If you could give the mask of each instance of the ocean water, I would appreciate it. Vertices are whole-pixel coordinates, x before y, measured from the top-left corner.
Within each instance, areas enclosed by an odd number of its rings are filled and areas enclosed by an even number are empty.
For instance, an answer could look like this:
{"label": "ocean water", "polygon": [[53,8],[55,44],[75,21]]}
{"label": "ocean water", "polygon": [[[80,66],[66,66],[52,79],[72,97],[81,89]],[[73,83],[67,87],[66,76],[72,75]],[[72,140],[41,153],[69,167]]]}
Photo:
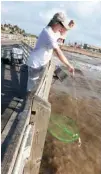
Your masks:
{"label": "ocean water", "polygon": [[[80,70],[89,78],[94,79],[101,80],[101,59],[99,58],[90,57],[88,56],[74,53],[70,53],[64,52],[65,55],[74,67]],[[54,61],[56,65],[61,65],[59,66],[63,65],[58,59],[57,57],[54,57]]]}
{"label": "ocean water", "polygon": [[[75,73],[75,88],[77,95],[77,96],[86,97],[84,96],[91,97],[101,99],[101,60],[100,58],[96,58],[90,57],[83,55],[72,53],[70,53],[64,52],[65,56],[69,58],[68,59],[75,68],[81,71],[77,71],[82,73]],[[65,91],[70,94],[72,95],[73,93],[72,86],[73,88],[73,81],[71,81],[69,77],[65,80],[64,79],[64,83],[62,83],[56,82],[56,85],[53,86],[55,86],[63,91]],[[54,57],[54,63],[59,66],[63,65],[58,59],[57,57]],[[68,72],[67,73],[68,75]]]}

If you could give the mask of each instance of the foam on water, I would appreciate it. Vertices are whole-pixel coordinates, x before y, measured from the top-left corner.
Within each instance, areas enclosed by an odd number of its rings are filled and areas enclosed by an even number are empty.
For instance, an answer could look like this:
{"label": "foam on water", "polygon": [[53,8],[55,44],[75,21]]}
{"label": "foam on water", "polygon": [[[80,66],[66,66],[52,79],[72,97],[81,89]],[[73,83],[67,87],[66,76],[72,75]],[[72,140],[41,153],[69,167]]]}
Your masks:
{"label": "foam on water", "polygon": [[[81,71],[85,71],[91,73],[97,73],[101,80],[101,59],[99,58],[87,57],[89,56],[83,55],[72,53],[68,53],[66,52],[64,53],[67,58],[68,56],[68,60],[75,66],[73,67],[80,69]],[[54,61],[56,65],[63,65],[58,59],[58,58],[54,56]]]}
{"label": "foam on water", "polygon": [[90,71],[99,71],[101,74],[101,65],[99,66],[93,65],[88,63],[84,63],[80,61],[72,60],[69,61],[77,68],[82,69],[86,69]]}

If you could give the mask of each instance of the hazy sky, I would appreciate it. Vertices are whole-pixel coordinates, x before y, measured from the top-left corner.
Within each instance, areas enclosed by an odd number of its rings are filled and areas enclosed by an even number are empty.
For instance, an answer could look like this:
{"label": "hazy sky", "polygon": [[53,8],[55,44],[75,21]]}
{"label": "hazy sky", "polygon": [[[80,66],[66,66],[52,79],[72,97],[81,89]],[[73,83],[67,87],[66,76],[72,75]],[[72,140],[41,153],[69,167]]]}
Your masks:
{"label": "hazy sky", "polygon": [[66,13],[68,20],[72,19],[76,22],[76,26],[70,31],[69,31],[67,36],[66,41],[76,42],[77,41],[85,43],[89,43],[89,44],[101,46],[101,1],[93,0],[95,1],[88,1],[90,2],[84,1],[83,2],[77,1],[49,1],[43,1],[37,2],[27,1],[14,1],[6,1],[1,3],[1,22],[4,23],[16,24],[23,29],[25,29],[26,32],[38,35],[41,32],[42,28],[46,26],[51,18],[54,14],[54,13],[62,11]]}

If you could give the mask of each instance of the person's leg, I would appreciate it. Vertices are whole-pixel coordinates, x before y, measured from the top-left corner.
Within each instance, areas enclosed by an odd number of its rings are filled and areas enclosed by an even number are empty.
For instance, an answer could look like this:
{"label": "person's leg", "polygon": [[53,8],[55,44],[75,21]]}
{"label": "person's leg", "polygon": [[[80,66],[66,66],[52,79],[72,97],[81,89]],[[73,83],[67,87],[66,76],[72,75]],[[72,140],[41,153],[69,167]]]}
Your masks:
{"label": "person's leg", "polygon": [[28,93],[29,92],[33,91],[34,93],[36,91],[42,77],[44,71],[44,67],[41,67],[36,69],[29,67],[28,68],[28,76],[27,89]]}
{"label": "person's leg", "polygon": [[24,64],[22,66],[21,64],[20,71],[20,82],[19,95],[21,97],[25,97],[27,93],[27,88],[28,74],[28,66]]}
{"label": "person's leg", "polygon": [[11,52],[11,65],[14,65],[14,59],[12,51]]}

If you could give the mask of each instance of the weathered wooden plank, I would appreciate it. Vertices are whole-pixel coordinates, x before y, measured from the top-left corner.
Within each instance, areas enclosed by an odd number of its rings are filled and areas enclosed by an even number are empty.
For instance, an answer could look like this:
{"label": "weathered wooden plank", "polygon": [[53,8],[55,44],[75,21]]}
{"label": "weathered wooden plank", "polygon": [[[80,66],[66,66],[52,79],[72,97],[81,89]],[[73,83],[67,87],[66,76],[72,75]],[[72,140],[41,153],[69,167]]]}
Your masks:
{"label": "weathered wooden plank", "polygon": [[49,67],[48,73],[45,75],[47,75],[46,78],[46,83],[44,89],[43,96],[41,96],[44,100],[48,100],[48,98],[49,94],[52,81],[54,71],[55,67],[54,63],[51,61],[51,63]]}
{"label": "weathered wooden plank", "polygon": [[33,50],[33,48],[29,46],[29,45],[22,41],[23,46],[27,49],[25,50]]}
{"label": "weathered wooden plank", "polygon": [[34,122],[35,122],[35,133],[33,139],[32,147],[31,150],[30,159],[28,163],[26,165],[24,169],[25,174],[28,174],[28,172],[31,174],[38,174],[39,169],[42,155],[44,146],[45,139],[47,131],[48,124],[50,116],[51,110],[50,104],[47,102],[43,100],[37,96],[35,96],[34,99],[32,107],[31,123]]}
{"label": "weathered wooden plank", "polygon": [[17,157],[16,163],[15,164],[14,169],[12,173],[15,174],[21,174],[23,169],[23,165],[25,161],[26,157],[27,159],[29,154],[28,149],[25,151],[24,152],[25,148],[29,134],[31,130],[32,126],[30,123],[29,126],[28,124],[25,130],[21,144],[19,151],[19,153]]}
{"label": "weathered wooden plank", "polygon": [[51,85],[53,75],[55,67],[54,63],[51,61],[47,66],[42,78],[39,86],[36,92],[36,95],[41,97],[43,99],[47,101],[48,99],[48,97]]}
{"label": "weathered wooden plank", "polygon": [[37,90],[35,94],[38,96],[39,96],[43,93],[45,85],[46,73],[47,75],[49,67],[47,66],[44,72],[41,80]]}
{"label": "weathered wooden plank", "polygon": [[[4,143],[2,145],[2,153],[4,149],[5,153],[2,156],[2,163],[1,168],[2,174],[11,174],[11,173],[13,169],[14,165],[19,149],[25,129],[29,122],[30,117],[30,113],[31,111],[29,110],[30,106],[30,101],[28,101],[27,100],[26,105],[23,112],[19,114],[19,117],[17,118],[15,123],[12,128],[11,134],[9,132],[9,134],[6,139]],[[3,148],[6,147],[6,150]],[[12,134],[12,137],[11,135]]]}
{"label": "weathered wooden plank", "polygon": [[[11,116],[4,129],[1,136],[1,145],[3,143],[9,132],[11,128],[11,127],[15,120],[17,116],[18,112],[14,111]],[[16,109],[19,107],[21,107],[22,103],[21,105],[20,101],[16,107]]]}
{"label": "weathered wooden plank", "polygon": [[1,43],[2,46],[5,45],[7,46],[8,45],[21,44],[21,41],[16,41],[18,40],[14,41],[16,40],[2,40]]}
{"label": "weathered wooden plank", "polygon": [[55,67],[53,63],[51,61],[47,66],[44,73],[38,88],[34,96],[33,100],[32,109],[32,113],[30,121],[31,124],[35,123],[35,135],[34,133],[32,148],[29,162],[25,165],[24,172],[26,174],[30,173],[31,174],[33,173],[38,174],[39,169],[42,156],[45,139],[46,134],[51,111],[51,109],[50,105],[48,101],[48,97],[52,80],[53,74]]}
{"label": "weathered wooden plank", "polygon": [[6,109],[2,115],[1,116],[1,132],[2,132],[6,125],[11,116],[11,115],[14,111],[14,110],[16,107],[18,103],[18,101],[15,101],[14,98],[13,99],[8,106],[8,108],[6,108]]}
{"label": "weathered wooden plank", "polygon": [[[23,152],[21,153],[23,154],[17,154],[19,155],[17,156],[22,155],[22,157],[20,165],[19,172],[17,174],[24,174],[22,173],[26,174],[25,173],[26,170],[28,173],[29,174],[29,167],[28,169],[27,167],[25,171],[24,168],[24,167],[29,160],[30,154],[31,152],[32,142],[35,130],[35,125],[31,125],[31,131],[29,133],[25,147]],[[15,174],[15,173],[12,172],[12,174]],[[15,171],[15,167],[14,165],[14,169]],[[18,161],[18,156],[17,159]]]}

